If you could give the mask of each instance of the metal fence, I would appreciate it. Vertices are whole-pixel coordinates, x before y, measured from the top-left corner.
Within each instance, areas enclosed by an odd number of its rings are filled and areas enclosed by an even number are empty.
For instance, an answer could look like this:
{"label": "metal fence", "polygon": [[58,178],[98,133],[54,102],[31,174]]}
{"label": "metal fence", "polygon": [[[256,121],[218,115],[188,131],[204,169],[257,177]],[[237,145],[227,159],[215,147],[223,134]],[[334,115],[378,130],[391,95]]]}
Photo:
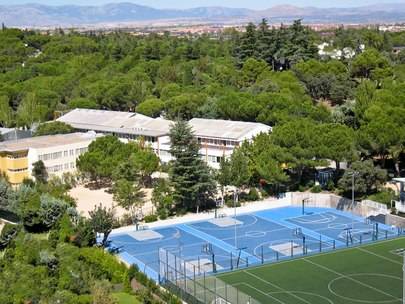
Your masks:
{"label": "metal fence", "polygon": [[[160,277],[160,283],[167,288],[176,294],[185,301],[190,304],[259,304],[261,303],[236,288],[211,275],[215,270],[215,264],[203,262],[199,260],[192,262],[186,261],[167,250],[160,248],[159,253]],[[245,264],[245,267],[249,266]]]}
{"label": "metal fence", "polygon": [[267,246],[258,247],[256,254],[245,258],[241,258],[236,254],[230,254],[228,258],[221,256],[221,258],[216,258],[214,253],[210,256],[206,254],[199,256],[194,256],[195,260],[185,259],[168,250],[161,248],[159,250],[159,283],[172,291],[189,304],[260,304],[257,300],[252,298],[234,287],[225,283],[216,277],[215,274],[275,262],[328,251],[334,251],[337,247],[342,248],[356,246],[363,244],[396,237],[403,235],[404,231],[399,229],[390,233],[386,230],[378,230],[378,228],[373,228],[370,235],[352,234],[349,229],[346,236],[336,245],[337,241],[331,239],[323,240],[321,236],[317,239],[313,238],[298,238],[284,243],[276,248],[271,249]]}

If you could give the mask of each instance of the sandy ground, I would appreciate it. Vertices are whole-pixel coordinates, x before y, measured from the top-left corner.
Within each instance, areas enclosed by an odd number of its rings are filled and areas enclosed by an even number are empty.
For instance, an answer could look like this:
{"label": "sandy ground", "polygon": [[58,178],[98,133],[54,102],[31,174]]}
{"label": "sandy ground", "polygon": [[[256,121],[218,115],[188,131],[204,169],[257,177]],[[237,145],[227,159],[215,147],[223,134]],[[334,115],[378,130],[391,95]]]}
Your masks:
{"label": "sandy ground", "polygon": [[[112,194],[108,193],[106,188],[95,190],[91,190],[87,188],[82,185],[79,185],[71,190],[69,193],[77,202],[77,209],[83,216],[88,217],[88,212],[93,210],[95,206],[100,204],[105,207],[110,208],[115,207],[116,216],[120,217],[126,213],[128,213],[126,210],[118,206],[117,202],[114,201]],[[151,202],[151,197],[152,189],[143,189],[145,193],[145,204],[142,209],[143,214],[146,215],[153,213],[153,206]]]}

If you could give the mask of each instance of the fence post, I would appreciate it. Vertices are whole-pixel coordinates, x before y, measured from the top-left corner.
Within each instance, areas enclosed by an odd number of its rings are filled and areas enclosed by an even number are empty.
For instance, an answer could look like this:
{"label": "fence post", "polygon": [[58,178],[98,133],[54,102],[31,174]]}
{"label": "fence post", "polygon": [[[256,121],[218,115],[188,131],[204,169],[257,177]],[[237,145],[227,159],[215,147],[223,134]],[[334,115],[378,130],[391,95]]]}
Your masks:
{"label": "fence post", "polygon": [[320,240],[319,247],[320,245],[319,249],[319,252],[322,252],[322,235],[318,236],[320,237],[319,242]]}
{"label": "fence post", "polygon": [[333,241],[333,248],[335,251],[336,247],[336,243],[334,239]]}
{"label": "fence post", "polygon": [[279,259],[279,254],[277,250],[276,252],[276,261],[280,260]]}
{"label": "fence post", "polygon": [[168,256],[168,252],[166,249],[166,278],[167,280],[169,275],[169,271]]}
{"label": "fence post", "polygon": [[361,234],[359,238],[360,244],[362,244],[362,236]]}
{"label": "fence post", "polygon": [[293,242],[291,239],[291,256],[292,258],[294,254],[293,251]]}
{"label": "fence post", "polygon": [[196,273],[195,266],[193,263],[193,276],[194,292],[194,296],[196,299]]}
{"label": "fence post", "polygon": [[233,270],[233,255],[231,251],[230,254],[230,269]]}
{"label": "fence post", "polygon": [[205,271],[203,274],[204,291],[204,303],[207,303],[206,298],[206,284]]}
{"label": "fence post", "polygon": [[263,244],[261,247],[261,263],[264,264],[264,253]]}
{"label": "fence post", "polygon": [[184,261],[184,285],[186,292],[187,290],[187,276],[186,265],[186,261]]}
{"label": "fence post", "polygon": [[175,277],[176,287],[177,285],[177,276],[178,278],[177,273],[178,272],[177,265],[177,257],[178,256],[174,255],[175,263]]}

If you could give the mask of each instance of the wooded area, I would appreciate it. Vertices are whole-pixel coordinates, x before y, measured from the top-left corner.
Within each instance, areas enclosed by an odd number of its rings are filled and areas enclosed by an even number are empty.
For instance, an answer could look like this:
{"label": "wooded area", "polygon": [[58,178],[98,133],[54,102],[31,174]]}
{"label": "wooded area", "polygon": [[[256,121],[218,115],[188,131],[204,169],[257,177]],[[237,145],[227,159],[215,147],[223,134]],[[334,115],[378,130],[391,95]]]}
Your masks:
{"label": "wooded area", "polygon": [[[163,116],[177,121],[170,133],[173,155],[177,158],[172,164],[161,166],[152,151],[138,143],[124,144],[111,135],[99,138],[90,145],[88,152],[79,157],[77,166],[83,177],[96,184],[107,182],[117,202],[134,216],[143,201],[142,186],[154,187],[152,200],[161,219],[173,214],[215,206],[214,195],[216,183],[223,189],[230,184],[236,188],[236,199],[256,200],[261,196],[292,190],[335,191],[349,196],[351,189],[351,176],[356,172],[355,196],[373,198],[388,204],[395,194],[381,187],[390,177],[404,175],[405,125],[405,51],[394,52],[393,46],[405,46],[405,33],[388,33],[370,29],[350,30],[341,29],[320,34],[312,31],[297,21],[290,27],[270,28],[265,20],[257,26],[249,24],[243,33],[228,29],[217,37],[207,35],[183,37],[164,35],[136,36],[119,32],[108,34],[83,34],[58,32],[52,36],[14,29],[0,30],[0,126],[29,128],[52,119],[67,110],[77,108],[135,111],[154,117]],[[0,183],[0,208],[15,213],[21,221],[19,226],[6,225],[0,235],[0,303],[113,303],[113,294],[117,292],[131,292],[131,278],[147,287],[136,290],[136,295],[147,303],[178,303],[134,269],[128,269],[95,245],[95,233],[106,233],[102,245],[106,246],[108,233],[118,225],[112,210],[96,207],[88,220],[76,213],[74,200],[66,194],[75,180],[48,180],[39,162],[36,167],[37,182],[26,180],[20,188],[14,190],[3,177]],[[198,155],[199,146],[185,120],[194,117],[212,118],[259,122],[273,126],[272,134],[263,134],[235,151],[230,159],[222,161],[220,171],[211,171]],[[322,188],[314,185],[315,166],[328,166],[332,160],[337,168],[334,178]],[[329,50],[350,48],[355,55],[338,59],[319,55],[317,45],[327,41]],[[36,135],[72,132],[71,127],[61,124],[48,124],[39,126]],[[169,178],[152,181],[151,174],[158,169],[169,173]],[[348,170],[340,170],[341,163],[348,163]]]}

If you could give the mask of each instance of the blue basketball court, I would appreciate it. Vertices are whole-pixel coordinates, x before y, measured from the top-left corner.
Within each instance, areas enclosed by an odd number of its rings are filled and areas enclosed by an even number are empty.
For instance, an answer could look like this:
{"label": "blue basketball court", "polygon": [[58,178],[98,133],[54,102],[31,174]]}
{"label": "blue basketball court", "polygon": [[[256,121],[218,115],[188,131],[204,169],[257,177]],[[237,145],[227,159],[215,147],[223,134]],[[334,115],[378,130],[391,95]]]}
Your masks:
{"label": "blue basketball court", "polygon": [[145,273],[154,280],[159,281],[159,254],[160,248],[166,250],[194,267],[194,272],[201,273],[219,272],[244,267],[251,265],[281,260],[308,254],[356,245],[381,239],[396,237],[401,232],[388,226],[371,222],[363,218],[337,210],[325,208],[305,208],[304,215],[301,207],[289,207],[266,210],[248,214],[240,214],[235,217],[221,217],[203,221],[199,221],[152,229],[113,234],[109,238],[111,248],[118,250],[120,258],[128,264],[135,264]]}

